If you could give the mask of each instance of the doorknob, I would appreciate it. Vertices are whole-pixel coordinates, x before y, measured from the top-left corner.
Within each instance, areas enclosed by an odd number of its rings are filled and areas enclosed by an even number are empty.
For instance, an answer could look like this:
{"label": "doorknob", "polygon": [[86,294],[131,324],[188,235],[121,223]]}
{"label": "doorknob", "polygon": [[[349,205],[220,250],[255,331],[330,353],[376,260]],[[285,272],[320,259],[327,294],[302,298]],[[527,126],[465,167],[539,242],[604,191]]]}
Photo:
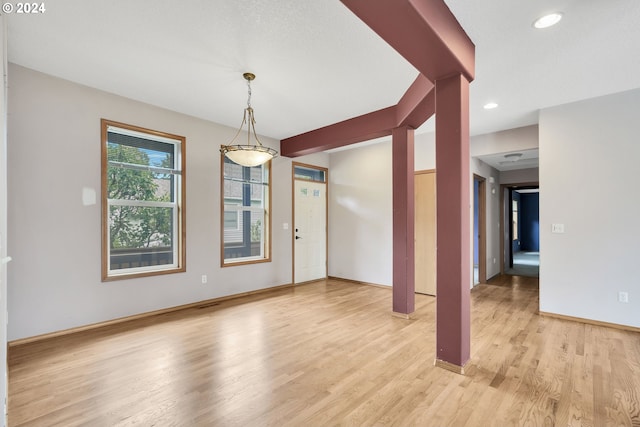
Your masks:
{"label": "doorknob", "polygon": [[302,238],[296,235],[295,237],[296,241],[297,239],[301,239]]}

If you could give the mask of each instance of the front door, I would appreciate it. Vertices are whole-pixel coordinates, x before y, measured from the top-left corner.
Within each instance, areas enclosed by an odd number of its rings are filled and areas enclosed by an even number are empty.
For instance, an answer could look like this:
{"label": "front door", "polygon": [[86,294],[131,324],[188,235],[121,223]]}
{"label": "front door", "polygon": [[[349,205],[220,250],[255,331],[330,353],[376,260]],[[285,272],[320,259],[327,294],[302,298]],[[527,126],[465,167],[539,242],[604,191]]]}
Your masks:
{"label": "front door", "polygon": [[326,260],[327,250],[327,231],[326,227],[327,221],[327,184],[323,182],[316,182],[294,179],[294,283],[300,283],[327,278],[327,264]]}

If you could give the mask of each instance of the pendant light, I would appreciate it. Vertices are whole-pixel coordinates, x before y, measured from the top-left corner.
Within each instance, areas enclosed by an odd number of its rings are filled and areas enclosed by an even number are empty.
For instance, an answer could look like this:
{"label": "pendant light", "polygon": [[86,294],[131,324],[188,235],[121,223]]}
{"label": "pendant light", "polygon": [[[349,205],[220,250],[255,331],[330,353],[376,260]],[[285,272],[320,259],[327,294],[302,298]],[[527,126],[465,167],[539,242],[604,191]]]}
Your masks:
{"label": "pendant light", "polygon": [[[247,72],[242,75],[247,82],[248,90],[248,95],[247,108],[244,109],[243,119],[239,129],[234,137],[228,145],[223,145],[220,150],[221,153],[234,162],[242,166],[251,167],[257,166],[265,163],[273,158],[277,155],[277,151],[272,148],[268,147],[262,145],[257,136],[255,129],[255,124],[254,111],[251,105],[251,81],[255,79],[255,75]],[[247,144],[234,144],[246,124]],[[255,143],[251,145],[251,140],[252,134]]]}

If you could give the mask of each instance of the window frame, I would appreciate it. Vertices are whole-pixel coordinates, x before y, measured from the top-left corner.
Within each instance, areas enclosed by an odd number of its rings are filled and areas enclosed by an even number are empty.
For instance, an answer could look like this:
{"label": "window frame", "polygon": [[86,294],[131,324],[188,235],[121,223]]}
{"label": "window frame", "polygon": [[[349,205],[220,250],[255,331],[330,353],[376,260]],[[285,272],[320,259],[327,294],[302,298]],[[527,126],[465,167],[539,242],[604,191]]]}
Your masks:
{"label": "window frame", "polygon": [[[105,119],[101,121],[101,194],[102,216],[101,220],[102,242],[102,251],[101,258],[102,282],[177,273],[186,271],[186,137]],[[179,182],[175,184],[176,195],[173,202],[151,201],[140,201],[134,200],[127,202],[120,200],[108,200],[108,188],[109,184],[108,171],[109,166],[108,155],[108,133],[113,131],[113,128],[121,130],[124,135],[139,134],[147,135],[149,139],[164,143],[173,143],[175,147],[174,174]],[[111,264],[109,210],[110,206],[120,206],[135,206],[173,208],[172,219],[174,263],[139,267],[132,267],[115,270],[110,269]],[[140,170],[155,170],[159,168],[140,166]],[[131,165],[133,170],[137,169],[135,165]]]}
{"label": "window frame", "polygon": [[220,253],[220,264],[221,268],[262,263],[271,262],[272,234],[272,161],[270,160],[260,166],[268,168],[266,172],[263,169],[263,174],[266,173],[267,183],[266,187],[267,194],[263,202],[266,206],[259,208],[252,206],[242,206],[240,203],[237,207],[238,215],[243,211],[264,211],[264,222],[261,229],[262,245],[260,258],[254,257],[243,257],[236,261],[232,261],[236,258],[225,259],[225,224],[224,220],[225,210],[225,180],[224,171],[225,157],[222,153],[220,156]]}
{"label": "window frame", "polygon": [[[241,221],[240,214],[240,210],[235,210],[235,206],[239,206],[239,204],[223,204],[223,231],[240,231],[240,225]],[[226,225],[227,221],[226,216],[227,213],[232,213],[236,215],[234,219],[235,223],[235,227],[231,228],[227,228]],[[229,210],[226,208],[233,205],[234,209],[233,210]]]}

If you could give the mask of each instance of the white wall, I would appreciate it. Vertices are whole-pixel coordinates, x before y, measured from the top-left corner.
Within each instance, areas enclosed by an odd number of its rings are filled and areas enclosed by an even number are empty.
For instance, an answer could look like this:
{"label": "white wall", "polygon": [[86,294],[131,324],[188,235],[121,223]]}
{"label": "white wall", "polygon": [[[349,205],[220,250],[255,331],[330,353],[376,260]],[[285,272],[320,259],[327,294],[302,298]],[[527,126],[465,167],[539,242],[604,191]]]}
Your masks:
{"label": "white wall", "polygon": [[391,141],[386,141],[375,144],[330,154],[329,191],[329,245],[328,274],[332,276],[390,286],[392,282],[392,184]]}
{"label": "white wall", "polygon": [[414,169],[417,171],[436,169],[435,156],[435,133],[427,133],[415,135],[414,152]]}
{"label": "white wall", "polygon": [[539,168],[527,168],[529,169],[524,169],[505,171],[501,171],[499,177],[500,184],[517,184],[537,182],[539,181]]}
{"label": "white wall", "polygon": [[490,154],[503,153],[517,151],[521,151],[538,148],[538,124],[529,126],[506,130],[493,133],[474,136],[471,139],[470,153],[472,157]]}
{"label": "white wall", "polygon": [[[232,138],[237,130],[89,88],[10,64],[9,68],[8,121],[9,250],[13,258],[8,274],[9,340],[17,339],[212,298],[291,283],[291,230],[283,230],[282,223],[291,223],[291,159],[280,157],[273,161],[272,208],[272,262],[243,266],[220,268],[220,159],[219,146]],[[100,117],[186,137],[187,170],[186,235],[187,272],[174,274],[101,283],[101,222],[100,205],[82,206],[82,187],[93,188],[100,195]],[[327,166],[328,156],[322,154],[296,160]],[[277,141],[264,137],[263,143],[277,148]],[[208,275],[208,284],[201,284],[202,274]]]}
{"label": "white wall", "polygon": [[[638,116],[640,109],[640,89],[542,110],[540,114],[540,224],[541,235],[540,306],[541,311],[631,326],[640,327],[640,281],[638,277],[638,237],[640,233],[638,185],[638,171],[640,123]],[[565,234],[551,234],[552,223],[564,224]],[[629,303],[618,303],[618,291],[629,292]]]}

